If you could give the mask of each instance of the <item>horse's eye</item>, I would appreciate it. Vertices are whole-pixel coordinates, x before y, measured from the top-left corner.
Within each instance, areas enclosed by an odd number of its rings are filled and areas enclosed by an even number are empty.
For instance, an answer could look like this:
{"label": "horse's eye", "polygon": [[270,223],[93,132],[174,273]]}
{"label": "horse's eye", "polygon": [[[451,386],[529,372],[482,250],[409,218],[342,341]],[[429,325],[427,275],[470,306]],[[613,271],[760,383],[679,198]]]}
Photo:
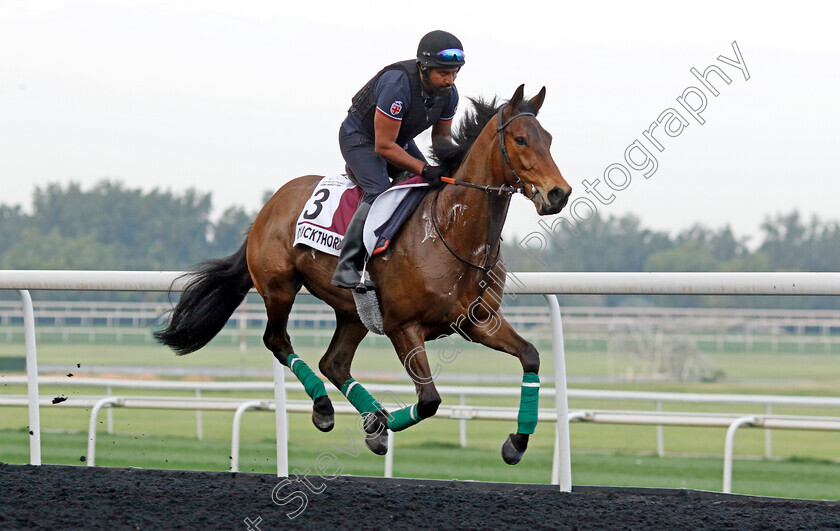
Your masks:
{"label": "horse's eye", "polygon": [[520,136],[516,136],[518,137],[515,137],[515,142],[519,145],[527,145],[527,142],[525,138]]}

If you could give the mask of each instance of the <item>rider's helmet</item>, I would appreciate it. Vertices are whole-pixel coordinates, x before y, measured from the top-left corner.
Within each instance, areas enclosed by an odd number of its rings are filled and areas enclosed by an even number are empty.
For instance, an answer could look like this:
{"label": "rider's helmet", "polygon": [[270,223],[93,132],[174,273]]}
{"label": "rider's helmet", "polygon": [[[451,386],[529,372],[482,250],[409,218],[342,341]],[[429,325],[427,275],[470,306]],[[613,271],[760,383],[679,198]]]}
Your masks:
{"label": "rider's helmet", "polygon": [[446,68],[459,67],[465,64],[463,47],[460,41],[453,34],[440,30],[436,30],[426,34],[420,41],[417,52],[417,61],[422,64],[425,68]]}

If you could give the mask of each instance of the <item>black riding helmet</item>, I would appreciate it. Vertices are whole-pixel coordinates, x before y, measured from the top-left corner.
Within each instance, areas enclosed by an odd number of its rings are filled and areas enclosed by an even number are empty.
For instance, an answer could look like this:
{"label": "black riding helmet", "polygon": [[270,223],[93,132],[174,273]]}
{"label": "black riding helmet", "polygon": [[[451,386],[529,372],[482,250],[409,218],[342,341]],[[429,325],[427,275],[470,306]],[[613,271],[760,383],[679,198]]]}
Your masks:
{"label": "black riding helmet", "polygon": [[427,68],[446,68],[459,67],[465,64],[463,48],[461,42],[453,34],[440,30],[436,30],[426,34],[420,41],[417,52],[417,61]]}

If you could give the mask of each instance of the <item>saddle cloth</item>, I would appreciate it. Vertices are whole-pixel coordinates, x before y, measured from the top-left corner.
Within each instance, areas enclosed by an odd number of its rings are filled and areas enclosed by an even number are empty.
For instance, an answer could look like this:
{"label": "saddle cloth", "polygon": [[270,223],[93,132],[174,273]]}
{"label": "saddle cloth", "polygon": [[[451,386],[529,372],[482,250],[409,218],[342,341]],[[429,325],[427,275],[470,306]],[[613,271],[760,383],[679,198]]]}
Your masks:
{"label": "saddle cloth", "polygon": [[[340,254],[340,244],[343,239],[350,221],[358,206],[363,191],[344,174],[323,177],[306,203],[297,221],[294,245],[302,244],[335,256]],[[373,256],[385,250],[402,224],[414,211],[429,189],[429,184],[416,175],[391,187],[377,197],[370,209],[364,228],[364,243],[369,256]]]}

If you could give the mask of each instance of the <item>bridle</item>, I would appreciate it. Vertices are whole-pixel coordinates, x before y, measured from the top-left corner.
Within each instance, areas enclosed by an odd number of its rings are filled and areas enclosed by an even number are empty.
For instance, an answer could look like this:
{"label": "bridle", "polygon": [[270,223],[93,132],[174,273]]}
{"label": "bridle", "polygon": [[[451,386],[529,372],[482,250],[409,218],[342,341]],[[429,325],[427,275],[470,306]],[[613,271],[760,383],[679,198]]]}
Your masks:
{"label": "bridle", "polygon": [[[494,193],[500,195],[512,196],[517,193],[525,194],[525,185],[513,166],[504,142],[504,132],[507,126],[518,117],[527,116],[536,116],[531,112],[521,112],[514,115],[503,122],[503,110],[509,103],[505,103],[499,108],[497,125],[498,141],[500,153],[519,186],[504,185],[498,186],[480,185],[444,177],[442,181],[454,185],[480,189],[489,194]],[[489,265],[490,246],[485,247],[485,265],[483,266],[473,263],[459,256],[445,240],[439,228],[435,214],[437,210],[437,201],[442,188],[438,188],[433,199],[430,217],[434,228],[445,247],[456,259],[469,266],[482,270],[486,273],[495,268],[501,257],[501,231],[496,246],[496,255],[493,263]],[[506,204],[502,224],[507,215],[509,200]]]}
{"label": "bridle", "polygon": [[509,124],[516,118],[524,116],[536,116],[531,112],[524,112],[518,113],[503,122],[502,114],[504,109],[509,103],[505,103],[499,108],[497,126],[499,149],[502,157],[511,171],[514,178],[519,186],[502,185],[497,187],[486,185],[482,185],[456,180],[452,178],[444,177],[441,180],[446,183],[455,185],[481,189],[488,193],[495,193],[508,195],[512,195],[516,193],[525,193],[525,184],[519,176],[512,164],[504,142],[504,131]]}

